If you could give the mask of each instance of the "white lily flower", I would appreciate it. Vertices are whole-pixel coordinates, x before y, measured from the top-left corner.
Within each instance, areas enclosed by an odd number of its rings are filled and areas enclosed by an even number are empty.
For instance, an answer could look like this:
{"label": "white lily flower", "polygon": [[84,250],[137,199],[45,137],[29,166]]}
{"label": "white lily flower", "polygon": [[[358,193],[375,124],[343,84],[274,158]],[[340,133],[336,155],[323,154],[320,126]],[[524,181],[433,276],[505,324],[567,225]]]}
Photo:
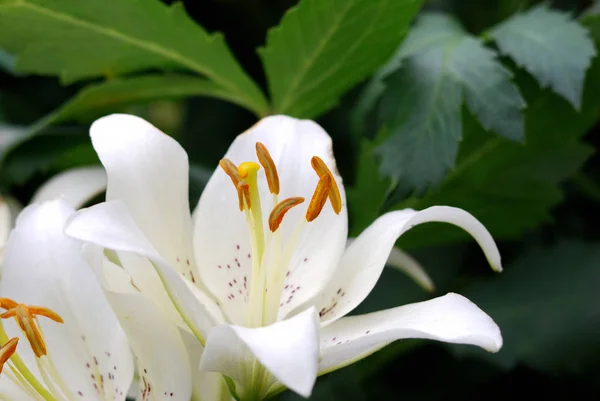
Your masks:
{"label": "white lily flower", "polygon": [[[384,214],[347,247],[347,217],[344,188],[335,165],[330,137],[317,123],[279,116],[265,118],[235,140],[207,185],[191,220],[187,195],[188,157],[178,143],[139,117],[114,115],[97,120],[91,127],[92,142],[108,174],[107,202],[78,212],[67,225],[66,234],[118,252],[121,263],[142,293],[153,293],[163,305],[170,300],[181,319],[204,347],[201,368],[223,373],[238,399],[263,399],[281,390],[283,386],[308,397],[317,376],[359,360],[399,338],[421,338],[476,345],[495,352],[503,345],[500,331],[490,317],[461,295],[451,294],[432,300],[365,315],[346,317],[372,290],[398,237],[416,225],[432,221],[456,224],[475,237],[495,270],[501,270],[499,252],[490,234],[471,214],[453,207],[433,207],[422,211],[404,210]],[[130,252],[150,261],[136,271],[122,262]]]}
{"label": "white lily flower", "polygon": [[28,206],[19,216],[6,245],[3,275],[0,284],[0,307],[6,311],[0,316],[0,343],[3,347],[0,353],[0,399],[22,401],[125,400],[133,375],[133,360],[126,337],[103,294],[94,274],[81,255],[82,243],[63,235],[64,223],[75,210],[62,200]]}

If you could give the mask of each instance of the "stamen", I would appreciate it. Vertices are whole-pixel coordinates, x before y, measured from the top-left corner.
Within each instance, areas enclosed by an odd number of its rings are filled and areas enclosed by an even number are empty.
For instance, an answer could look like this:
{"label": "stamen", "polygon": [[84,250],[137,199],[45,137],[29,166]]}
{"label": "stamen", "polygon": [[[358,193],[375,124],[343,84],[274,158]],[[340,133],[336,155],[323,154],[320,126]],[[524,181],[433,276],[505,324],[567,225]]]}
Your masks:
{"label": "stamen", "polygon": [[46,346],[41,332],[37,326],[35,319],[38,316],[43,316],[59,323],[64,323],[62,317],[55,312],[47,308],[38,306],[28,306],[21,304],[9,299],[2,298],[2,307],[15,306],[2,314],[0,314],[0,318],[5,319],[14,317],[19,326],[26,336],[35,354],[38,358],[46,354]]}
{"label": "stamen", "polygon": [[321,212],[324,206],[331,188],[332,184],[331,185],[332,180],[330,176],[324,173],[320,178],[314,193],[312,197],[306,213],[306,218],[307,222],[313,221]]}
{"label": "stamen", "polygon": [[6,309],[8,309],[6,310],[15,308],[18,304],[17,302],[8,298],[0,298],[0,308]]}
{"label": "stamen", "polygon": [[32,316],[43,316],[48,318],[58,323],[64,323],[64,321],[60,315],[59,315],[55,312],[47,308],[38,306],[28,306],[28,309]]}
{"label": "stamen", "polygon": [[0,372],[1,374],[5,363],[10,359],[15,352],[18,344],[19,339],[15,337],[8,340],[5,344],[1,346],[0,351]]}
{"label": "stamen", "polygon": [[232,180],[234,187],[236,187],[237,188],[239,184],[242,180],[240,176],[239,177],[238,169],[232,161],[228,159],[225,158],[220,160],[219,165],[230,178]]}
{"label": "stamen", "polygon": [[21,329],[25,334],[35,355],[39,358],[47,354],[46,346],[41,333],[35,322],[33,316],[29,312],[26,306],[22,305],[18,305],[16,308],[16,320]]}
{"label": "stamen", "polygon": [[247,209],[251,209],[251,202],[249,184],[241,180],[236,187],[238,193],[239,207],[240,211]]}
{"label": "stamen", "polygon": [[267,148],[260,142],[256,142],[256,151],[258,159],[260,163],[264,169],[269,189],[271,194],[278,195],[280,190],[278,173],[274,162]]}
{"label": "stamen", "polygon": [[331,187],[328,194],[330,202],[335,213],[338,214],[342,211],[342,201],[340,192],[334,177],[330,170],[323,160],[317,156],[313,156],[311,160],[311,164],[313,168],[320,178],[324,176],[324,175],[328,175],[331,180]]}
{"label": "stamen", "polygon": [[280,202],[275,206],[270,214],[269,219],[269,227],[271,232],[275,232],[279,227],[286,213],[292,208],[304,202],[305,199],[301,197],[292,197],[284,200]]}

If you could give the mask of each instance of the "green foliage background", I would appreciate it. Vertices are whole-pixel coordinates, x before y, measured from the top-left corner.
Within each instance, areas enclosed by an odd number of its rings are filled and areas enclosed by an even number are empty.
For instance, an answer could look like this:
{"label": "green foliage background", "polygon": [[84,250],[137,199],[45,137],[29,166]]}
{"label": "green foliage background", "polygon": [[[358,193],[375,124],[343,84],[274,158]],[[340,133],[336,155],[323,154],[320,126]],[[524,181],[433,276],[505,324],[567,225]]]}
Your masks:
{"label": "green foliage background", "polygon": [[[0,191],[26,204],[37,187],[52,175],[74,166],[98,164],[86,131],[95,117],[117,111],[141,115],[173,136],[187,149],[192,165],[190,176],[192,205],[231,140],[261,117],[275,112],[317,120],[334,137],[334,149],[348,191],[351,231],[355,236],[382,212],[408,207],[420,209],[437,203],[462,207],[481,219],[499,242],[506,271],[499,276],[490,271],[478,248],[459,229],[433,224],[413,230],[397,243],[424,264],[437,286],[431,295],[394,269],[387,269],[375,290],[356,312],[374,311],[454,291],[469,297],[498,322],[506,344],[498,354],[487,354],[476,349],[418,341],[399,341],[365,360],[319,379],[313,400],[401,399],[406,400],[493,400],[520,397],[525,389],[550,400],[595,399],[600,398],[600,231],[597,224],[600,198],[600,160],[597,155],[600,112],[600,60],[595,57],[600,43],[600,7],[589,0],[566,0],[543,3],[525,0],[220,0],[169,2],[147,0],[0,0]],[[281,400],[298,398],[290,393],[282,393]]]}

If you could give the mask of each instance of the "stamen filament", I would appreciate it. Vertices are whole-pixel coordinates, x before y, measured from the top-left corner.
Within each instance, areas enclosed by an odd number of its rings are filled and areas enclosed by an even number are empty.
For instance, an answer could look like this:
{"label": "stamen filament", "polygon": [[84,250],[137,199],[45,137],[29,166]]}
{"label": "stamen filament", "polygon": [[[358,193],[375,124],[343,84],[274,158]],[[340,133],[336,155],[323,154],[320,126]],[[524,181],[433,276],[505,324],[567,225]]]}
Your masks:
{"label": "stamen filament", "polygon": [[265,174],[270,192],[275,195],[278,195],[280,190],[279,179],[277,171],[276,166],[267,148],[260,142],[256,142],[256,151],[258,159],[265,172]]}
{"label": "stamen filament", "polygon": [[317,156],[313,156],[311,160],[311,165],[320,178],[321,177],[327,174],[331,179],[331,187],[328,193],[330,202],[335,213],[338,214],[341,212],[342,206],[342,201],[340,192],[334,177],[330,170],[323,160]]}
{"label": "stamen filament", "polygon": [[[41,383],[33,374],[26,365],[17,353],[14,353],[10,359],[10,364],[11,370],[13,370],[12,364],[14,367],[27,382],[44,400],[49,401],[57,401],[54,397]],[[4,343],[8,341],[8,337],[5,331],[1,319],[0,322],[0,342]]]}
{"label": "stamen filament", "polygon": [[312,197],[306,213],[306,221],[310,222],[317,218],[321,212],[329,195],[328,196],[332,183],[331,185],[332,180],[329,175],[324,174],[320,178],[314,193]]}
{"label": "stamen filament", "polygon": [[270,214],[269,219],[269,227],[271,232],[275,232],[279,227],[286,213],[292,208],[304,202],[305,199],[301,197],[292,197],[284,200],[280,202],[275,206]]}

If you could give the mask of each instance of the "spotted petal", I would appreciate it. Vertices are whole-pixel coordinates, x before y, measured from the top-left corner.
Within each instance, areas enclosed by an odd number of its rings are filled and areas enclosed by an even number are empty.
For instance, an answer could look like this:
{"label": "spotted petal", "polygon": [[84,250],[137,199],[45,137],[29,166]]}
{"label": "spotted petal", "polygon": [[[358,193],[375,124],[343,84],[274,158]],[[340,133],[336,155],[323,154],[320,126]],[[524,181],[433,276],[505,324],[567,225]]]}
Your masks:
{"label": "spotted petal", "polygon": [[[282,296],[283,305],[280,317],[314,296],[331,274],[344,249],[347,233],[347,215],[344,190],[341,177],[337,173],[331,139],[321,127],[312,121],[295,119],[284,116],[274,116],[265,118],[235,139],[225,156],[237,165],[246,161],[257,161],[256,142],[262,142],[270,153],[278,172],[280,184],[279,201],[291,197],[304,197],[306,201],[288,212],[278,231],[282,244],[290,241],[299,225],[304,220],[306,210],[319,178],[311,166],[311,158],[316,155],[324,161],[332,172],[341,193],[343,206],[339,215],[335,214],[330,205],[326,205],[319,217],[311,223],[307,223],[290,248],[293,252],[289,262],[279,266],[288,275],[285,290]],[[244,213],[239,211],[237,194],[229,178],[219,167],[212,176],[204,190],[194,214],[194,241],[195,253],[202,276],[211,292],[218,297],[225,312],[233,322],[244,324],[245,309],[252,264],[249,232]],[[259,172],[259,184],[262,207],[263,225],[269,233],[267,219],[274,205],[273,197],[269,192],[267,182],[261,168]]]}
{"label": "spotted petal", "polygon": [[85,244],[84,253],[86,259],[94,269],[96,276],[104,291],[105,295],[122,326],[128,338],[137,362],[139,379],[136,384],[133,393],[130,391],[129,397],[147,398],[149,394],[169,395],[168,399],[175,401],[189,401],[192,393],[192,380],[189,357],[178,327],[169,318],[155,303],[144,294],[139,292],[132,284],[131,279],[120,267],[107,260],[101,248],[92,244]]}
{"label": "spotted petal", "polygon": [[436,206],[420,211],[409,209],[387,213],[379,218],[353,241],[351,245],[347,248],[333,277],[317,302],[318,308],[323,324],[331,322],[345,315],[362,302],[374,287],[385,265],[386,260],[395,242],[402,234],[416,225],[428,222],[445,222],[459,226],[472,235],[482,248],[489,262],[494,270],[501,271],[500,255],[496,245],[490,234],[480,222],[464,210],[452,207],[442,206]]}
{"label": "spotted petal", "polygon": [[106,173],[102,167],[78,167],[63,172],[53,177],[46,182],[37,190],[30,203],[38,203],[49,200],[60,199],[64,200],[76,209],[81,207],[106,189],[107,182]]}
{"label": "spotted petal", "polygon": [[321,359],[319,365],[319,373],[323,374],[355,362],[369,355],[395,340],[407,338],[422,338],[452,343],[476,345],[492,352],[498,351],[502,345],[502,338],[498,327],[491,318],[465,297],[452,293],[427,301],[408,305],[364,315],[345,317],[323,328],[321,332]]}
{"label": "spotted petal", "polygon": [[[93,272],[81,256],[81,242],[63,236],[64,223],[74,210],[62,200],[30,205],[21,214],[6,246],[3,274],[0,284],[0,294],[21,303],[44,306],[58,313],[64,320],[64,325],[45,319],[40,319],[49,355],[54,361],[58,371],[72,393],[91,400],[112,398],[116,394],[116,400],[124,400],[133,376],[133,363],[126,337],[115,316],[106,300]],[[18,351],[36,373],[33,354],[27,345],[27,341],[23,338]],[[6,321],[5,326],[9,336],[21,334],[13,322]]]}
{"label": "spotted petal", "polygon": [[184,277],[177,272],[156,250],[139,229],[131,218],[125,205],[118,201],[112,201],[99,204],[89,208],[80,210],[71,217],[67,223],[65,229],[66,234],[75,238],[92,243],[107,249],[122,252],[129,252],[150,260],[171,299],[190,329],[199,340],[203,343],[209,331],[215,324],[222,322],[218,306],[207,296],[198,290]]}
{"label": "spotted petal", "polygon": [[[305,397],[309,397],[316,379],[318,354],[318,321],[315,309],[311,308],[291,318],[265,327],[255,328],[248,328],[232,325],[221,325],[212,330],[207,341],[200,367],[204,370],[220,372],[232,379],[236,384],[236,391],[241,399],[248,399],[251,393],[257,399],[264,399],[268,394],[269,387],[274,384],[276,379],[285,386]],[[251,387],[257,367],[256,360],[266,368],[274,378],[258,389]],[[259,390],[260,394],[253,394]]]}

